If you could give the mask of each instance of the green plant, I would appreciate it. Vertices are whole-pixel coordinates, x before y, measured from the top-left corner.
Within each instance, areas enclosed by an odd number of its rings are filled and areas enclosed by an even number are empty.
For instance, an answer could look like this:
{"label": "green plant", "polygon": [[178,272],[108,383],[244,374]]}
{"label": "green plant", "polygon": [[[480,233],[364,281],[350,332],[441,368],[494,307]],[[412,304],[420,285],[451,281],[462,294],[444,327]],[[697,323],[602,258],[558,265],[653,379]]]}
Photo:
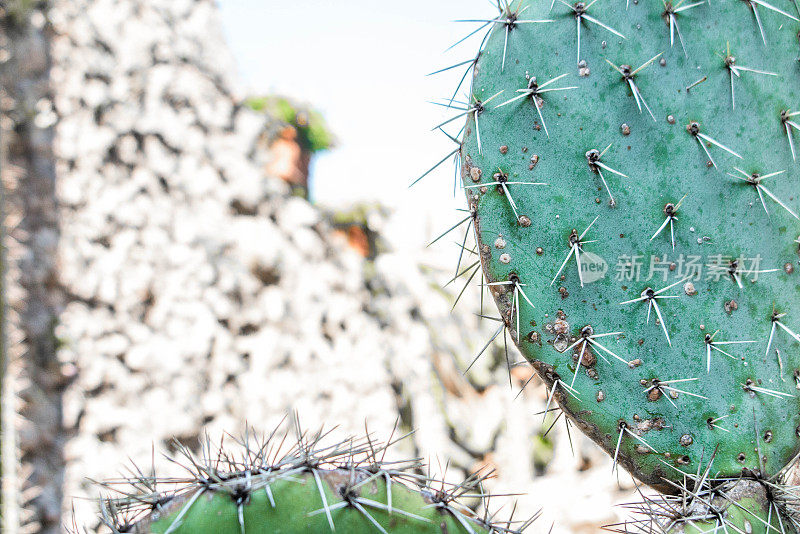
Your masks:
{"label": "green plant", "polygon": [[379,444],[369,435],[330,444],[328,432],[300,433],[298,424],[296,441],[288,451],[281,452],[282,445],[292,440],[287,435],[275,437],[277,432],[260,441],[249,437],[242,441],[238,455],[223,447],[213,452],[208,444],[202,456],[197,458],[183,445],[178,444],[189,479],[159,479],[134,467],[131,479],[103,483],[104,487],[122,496],[102,500],[102,522],[114,532],[155,533],[279,534],[328,532],[402,534],[442,533],[491,534],[522,532],[536,518],[494,524],[489,515],[477,516],[463,501],[484,502],[482,484],[486,477],[475,474],[460,485],[437,481],[422,473],[420,461],[384,461],[386,450],[395,442]]}
{"label": "green plant", "polygon": [[706,483],[745,477],[766,484],[777,484],[800,449],[800,283],[798,266],[800,173],[796,146],[800,136],[800,22],[790,1],[742,0],[691,2],[521,0],[497,3],[500,14],[481,22],[488,31],[477,57],[465,63],[474,75],[468,100],[446,102],[468,120],[457,150],[470,216],[463,221],[474,228],[483,273],[507,330],[549,388],[550,397],[578,426],[640,480],[664,492],[687,491],[686,480],[712,464]]}
{"label": "green plant", "polygon": [[298,141],[303,149],[312,153],[332,148],[334,144],[334,137],[320,113],[305,106],[301,106],[286,97],[272,95],[247,98],[245,105],[257,112],[269,113],[277,119],[295,128],[298,134]]}

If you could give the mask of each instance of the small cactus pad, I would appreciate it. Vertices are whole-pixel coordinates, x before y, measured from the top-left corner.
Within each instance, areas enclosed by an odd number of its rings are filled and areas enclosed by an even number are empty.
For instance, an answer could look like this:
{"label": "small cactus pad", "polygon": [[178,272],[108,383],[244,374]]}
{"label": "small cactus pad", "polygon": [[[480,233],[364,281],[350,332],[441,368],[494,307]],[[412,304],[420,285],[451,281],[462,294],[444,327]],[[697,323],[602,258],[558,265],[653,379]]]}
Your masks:
{"label": "small cactus pad", "polygon": [[478,516],[462,500],[472,500],[471,504],[486,504],[481,486],[486,477],[474,475],[462,484],[439,482],[420,474],[423,467],[418,461],[383,461],[386,448],[369,437],[328,444],[327,435],[321,432],[311,436],[302,434],[286,454],[277,454],[287,439],[245,440],[239,457],[224,449],[197,458],[182,445],[177,448],[185,458],[184,464],[192,476],[184,480],[142,475],[138,467],[131,470],[138,475],[128,480],[106,482],[102,486],[123,496],[101,501],[102,521],[114,532],[169,534],[296,534],[337,532],[399,534],[440,533],[483,534],[520,533],[536,518],[518,522],[511,520],[495,526],[488,515]]}
{"label": "small cactus pad", "polygon": [[498,2],[499,15],[484,22],[489,33],[475,61],[471,93],[466,101],[451,104],[468,117],[460,149],[461,171],[486,282],[519,349],[537,370],[564,411],[588,434],[643,482],[668,490],[663,479],[678,481],[716,451],[715,475],[736,477],[744,468],[768,478],[783,469],[800,449],[800,139],[800,9],[790,0],[625,1],[522,0],[509,4]]}
{"label": "small cactus pad", "polygon": [[615,532],[651,534],[657,532],[669,534],[698,534],[720,532],[794,534],[800,531],[797,512],[798,499],[795,488],[787,488],[780,479],[766,482],[750,478],[729,479],[721,481],[710,478],[708,471],[688,477],[684,485],[676,486],[680,494],[667,496],[662,495],[648,496],[642,492],[643,502],[625,505],[633,514],[631,518],[623,523],[606,526],[607,530]]}

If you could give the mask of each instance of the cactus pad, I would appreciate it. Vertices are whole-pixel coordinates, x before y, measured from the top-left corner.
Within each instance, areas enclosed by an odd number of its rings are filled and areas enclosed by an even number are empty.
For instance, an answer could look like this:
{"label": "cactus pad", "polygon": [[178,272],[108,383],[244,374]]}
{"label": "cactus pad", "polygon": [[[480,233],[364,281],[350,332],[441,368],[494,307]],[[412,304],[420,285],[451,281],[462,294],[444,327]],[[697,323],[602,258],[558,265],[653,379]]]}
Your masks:
{"label": "cactus pad", "polygon": [[735,478],[745,470],[767,479],[779,473],[800,450],[800,244],[800,39],[800,12],[790,0],[658,1],[596,0],[588,3],[541,0],[498,3],[499,15],[484,22],[488,34],[474,63],[471,93],[466,101],[452,104],[468,117],[460,148],[461,172],[485,278],[516,344],[547,384],[551,395],[578,426],[642,481],[669,492],[669,483],[698,470],[716,449],[714,476]]}
{"label": "cactus pad", "polygon": [[481,486],[486,477],[475,474],[461,484],[439,482],[421,474],[422,466],[418,461],[383,461],[387,447],[368,436],[330,444],[326,433],[308,434],[298,432],[296,444],[283,454],[280,448],[292,438],[257,440],[247,439],[237,457],[228,449],[206,450],[201,458],[195,457],[185,446],[178,445],[190,477],[184,480],[146,476],[136,467],[131,471],[137,475],[131,479],[103,483],[107,490],[123,496],[103,499],[101,520],[114,532],[169,534],[203,533],[226,534],[291,534],[331,532],[401,534],[439,534],[443,532],[469,534],[521,533],[535,518],[518,522],[513,520],[494,525],[488,515],[478,516],[462,500],[472,500],[471,504],[486,504]]}
{"label": "cactus pad", "polygon": [[680,491],[677,495],[660,495],[650,496],[642,493],[643,502],[625,505],[633,514],[631,519],[621,524],[607,526],[606,529],[615,532],[651,534],[657,532],[672,534],[698,534],[719,532],[756,533],[796,533],[800,527],[796,514],[798,499],[795,488],[788,488],[782,478],[767,483],[751,478],[743,478],[719,480],[709,476],[714,462],[710,462],[704,471],[688,476],[684,485],[675,487]]}

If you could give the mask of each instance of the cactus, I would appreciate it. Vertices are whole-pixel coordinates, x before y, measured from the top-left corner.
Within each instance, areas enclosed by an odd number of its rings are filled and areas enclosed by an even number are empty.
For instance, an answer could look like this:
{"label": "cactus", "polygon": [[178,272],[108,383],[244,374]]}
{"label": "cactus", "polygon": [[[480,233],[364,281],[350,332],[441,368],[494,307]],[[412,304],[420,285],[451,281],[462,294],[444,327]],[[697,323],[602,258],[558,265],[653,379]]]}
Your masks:
{"label": "cactus", "polygon": [[629,533],[634,532],[667,532],[671,534],[697,534],[717,532],[762,533],[772,532],[779,533],[796,532],[797,526],[796,518],[787,513],[796,503],[796,498],[790,490],[778,485],[768,486],[756,480],[742,478],[722,481],[715,481],[705,472],[689,478],[687,487],[681,487],[678,495],[663,495],[649,496],[642,492],[642,502],[626,505],[635,515],[637,519],[606,527],[612,531]]}
{"label": "cactus", "polygon": [[749,477],[766,484],[775,482],[800,450],[800,282],[798,278],[800,181],[797,143],[800,138],[800,10],[788,0],[737,0],[696,2],[521,0],[497,3],[499,15],[480,21],[487,32],[477,58],[463,63],[474,72],[468,100],[446,102],[467,120],[458,150],[462,178],[485,280],[499,308],[502,323],[549,388],[548,407],[558,405],[577,425],[637,478],[664,492],[673,493],[714,454],[713,479]]}
{"label": "cactus", "polygon": [[284,454],[278,454],[288,436],[276,440],[274,431],[267,440],[245,439],[239,457],[226,449],[212,451],[206,447],[202,458],[196,458],[185,446],[178,444],[178,450],[185,459],[183,463],[192,476],[187,480],[159,479],[153,475],[145,476],[138,467],[130,471],[137,474],[133,479],[105,482],[102,486],[122,496],[103,499],[101,509],[102,522],[114,532],[173,534],[211,532],[221,534],[297,533],[328,532],[407,534],[447,532],[473,534],[521,533],[534,519],[493,524],[488,514],[478,516],[460,501],[471,498],[486,505],[481,487],[486,476],[475,474],[459,485],[440,482],[420,474],[422,466],[418,461],[382,461],[391,443],[382,446],[369,435],[325,446],[328,434],[321,431],[313,435],[298,432],[296,444]]}

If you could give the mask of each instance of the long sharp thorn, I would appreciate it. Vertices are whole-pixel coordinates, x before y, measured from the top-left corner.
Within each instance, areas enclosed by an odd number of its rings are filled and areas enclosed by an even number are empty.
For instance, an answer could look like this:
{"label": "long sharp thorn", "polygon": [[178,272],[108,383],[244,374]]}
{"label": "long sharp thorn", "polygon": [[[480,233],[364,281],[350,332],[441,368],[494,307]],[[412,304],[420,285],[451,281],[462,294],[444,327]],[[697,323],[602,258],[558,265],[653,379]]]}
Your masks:
{"label": "long sharp thorn", "polygon": [[573,245],[570,250],[569,254],[565,260],[562,264],[559,270],[554,278],[551,282],[551,286],[555,284],[556,281],[563,271],[573,254],[575,253],[576,245]]}
{"label": "long sharp thorn", "polygon": [[662,328],[668,341],[668,343],[671,347],[671,340],[664,320],[661,313],[660,308],[655,300],[652,300],[653,305],[657,315],[661,323]]}
{"label": "long sharp thorn", "polygon": [[675,235],[674,230],[674,226],[673,222],[675,217],[671,217],[669,226],[670,226],[671,241],[673,250],[674,251],[676,247]]}
{"label": "long sharp thorn", "polygon": [[515,216],[515,220],[519,220],[519,215],[516,208],[516,204],[506,184],[507,183],[501,183],[501,188],[502,188]]}
{"label": "long sharp thorn", "polygon": [[442,73],[467,64],[474,63],[475,59],[470,59],[465,61],[449,66],[430,73],[426,74],[426,76],[431,76]]}
{"label": "long sharp thorn", "polygon": [[312,470],[315,480],[323,505],[328,522],[331,531],[335,531],[335,527],[333,521],[330,509],[327,500],[319,475],[316,470]]}
{"label": "long sharp thorn", "polygon": [[428,244],[427,247],[429,247],[437,242],[459,226],[471,219],[471,215],[466,217],[448,229]]}
{"label": "long sharp thorn", "polygon": [[624,35],[607,25],[592,17],[584,13],[581,18],[586,19],[586,20],[595,24],[620,37],[623,39],[627,39]]}
{"label": "long sharp thorn", "polygon": [[657,121],[653,113],[649,107],[646,101],[639,91],[638,86],[634,86],[636,87],[636,91],[639,95],[639,97],[646,110],[647,110],[654,122],[658,122]]}
{"label": "long sharp thorn", "polygon": [[761,184],[758,184],[759,191],[763,191],[765,193],[773,200],[792,215],[796,219],[800,220],[800,216],[792,210],[772,193],[771,191]]}
{"label": "long sharp thorn", "polygon": [[549,133],[545,122],[539,105],[536,99],[537,99],[536,95],[533,95],[533,100],[534,106],[538,114],[541,121],[547,137],[549,138]]}
{"label": "long sharp thorn", "polygon": [[678,24],[676,19],[675,21],[675,26],[683,52],[684,52],[684,57],[688,59],[688,55],[679,25]]}
{"label": "long sharp thorn", "polygon": [[527,90],[521,91],[521,94],[496,106],[495,110],[498,109],[514,102],[525,98],[533,95],[533,91]]}
{"label": "long sharp thorn", "polygon": [[762,23],[759,15],[757,9],[756,4],[751,1],[748,1],[754,15],[763,42],[766,47],[767,43],[766,37]]}
{"label": "long sharp thorn", "polygon": [[626,432],[632,437],[643,444],[648,448],[654,452],[654,453],[659,454],[657,450],[655,449],[650,445],[642,438],[630,430],[629,430],[626,425],[622,430]]}
{"label": "long sharp thorn", "polygon": [[794,145],[793,141],[792,132],[790,126],[787,121],[785,125],[787,136],[789,143],[793,161],[796,161],[796,157]]}
{"label": "long sharp thorn", "polygon": [[617,463],[619,450],[621,445],[622,437],[624,433],[624,427],[620,427],[619,431],[619,435],[616,447],[613,461],[612,466],[612,475],[617,467]]}
{"label": "long sharp thorn", "polygon": [[[575,7],[563,0],[558,0],[558,1],[566,6],[574,12],[576,11]],[[551,5],[551,9],[555,2],[555,0],[553,0],[552,4]]]}
{"label": "long sharp thorn", "polygon": [[[570,447],[573,457],[575,456],[575,451],[573,441],[571,437],[570,427],[570,423],[569,419],[566,417],[564,418],[565,426],[566,430]],[[551,527],[549,531],[548,530],[548,534],[552,533],[553,524]]]}
{"label": "long sharp thorn", "polygon": [[587,344],[587,340],[584,340],[583,343],[576,367],[574,375],[572,380],[571,387],[573,387],[582,363],[583,356],[585,352]]}
{"label": "long sharp thorn", "polygon": [[[628,176],[619,171],[616,170],[611,168],[600,161],[598,161],[594,164],[608,171],[623,177],[628,178]],[[602,153],[601,156],[602,158]]]}
{"label": "long sharp thorn", "polygon": [[177,530],[181,525],[183,521],[183,518],[192,506],[197,499],[204,493],[204,489],[200,488],[202,489],[197,490],[193,496],[189,499],[175,518],[165,532],[165,534],[171,534]]}
{"label": "long sharp thorn", "polygon": [[795,157],[794,148],[794,142],[792,139],[792,131],[790,127],[789,126],[789,122],[787,121],[784,125],[786,128],[786,135],[789,139],[789,148],[792,152],[792,161],[797,161],[797,158]]}
{"label": "long sharp thorn", "polygon": [[789,334],[794,340],[800,343],[800,335],[794,332],[786,326],[781,322],[776,320],[776,324]]}
{"label": "long sharp thorn", "polygon": [[600,217],[599,214],[590,224],[579,237],[579,241],[583,241],[583,239],[594,225]]}
{"label": "long sharp thorn", "polygon": [[516,315],[516,326],[517,340],[521,339],[520,338],[520,327],[519,292],[519,288],[517,284],[515,284],[514,290],[512,307],[515,307]]}
{"label": "long sharp thorn", "polygon": [[772,76],[778,76],[778,74],[773,72],[766,71],[739,66],[731,66],[731,69],[736,72],[737,76],[740,76],[739,71],[765,75]]}
{"label": "long sharp thorn", "polygon": [[667,226],[671,219],[670,217],[667,217],[664,222],[654,234],[649,241],[653,241]]}
{"label": "long sharp thorn", "polygon": [[473,109],[468,109],[460,113],[431,128],[431,132],[435,130],[440,129],[450,123],[464,116],[469,114],[474,113]]}
{"label": "long sharp thorn", "polygon": [[612,204],[616,204],[616,203],[609,187],[601,171],[598,168],[598,173],[609,196]]}
{"label": "long sharp thorn", "polygon": [[387,532],[372,516],[357,500],[353,499],[350,503],[371,523],[383,534],[388,534]]}
{"label": "long sharp thorn", "polygon": [[800,22],[800,19],[768,3],[763,0],[749,0],[750,2],[764,7],[767,9],[771,10],[791,19],[797,22]]}
{"label": "long sharp thorn", "polygon": [[709,160],[715,168],[718,168],[716,163],[708,150],[702,140],[702,139],[699,138],[699,133],[697,138],[697,140],[699,144],[703,150],[706,154]]}
{"label": "long sharp thorn", "polygon": [[541,436],[546,437],[558,421],[563,414],[563,411],[556,416],[556,417],[553,422],[548,428]]}
{"label": "long sharp thorn", "polygon": [[450,310],[455,309],[456,304],[457,305],[465,291],[477,273],[482,270],[479,265],[475,267],[473,272],[468,279],[457,297],[454,302],[453,306]]}
{"label": "long sharp thorn", "polygon": [[609,60],[606,58],[604,58],[606,62],[616,70],[619,74],[624,76],[624,75],[621,69]]}
{"label": "long sharp thorn", "polygon": [[629,365],[630,363],[619,356],[599,343],[593,339],[589,337],[589,342],[594,346],[614,357],[623,363]]}
{"label": "long sharp thorn", "polygon": [[675,17],[673,13],[669,14],[670,36],[670,46],[673,47],[674,45],[674,33]]}
{"label": "long sharp thorn", "polygon": [[658,296],[672,288],[685,282],[689,280],[692,277],[687,277],[685,278],[680,280],[660,290],[655,292],[654,295]]}
{"label": "long sharp thorn", "polygon": [[696,135],[702,139],[724,150],[734,156],[740,159],[743,159],[743,157],[731,149],[710,137],[701,132]]}
{"label": "long sharp thorn", "polygon": [[664,386],[663,389],[664,389],[676,392],[676,393],[680,393],[698,398],[706,399],[707,400],[708,398],[704,396],[697,394],[691,393],[686,391],[671,387]]}
{"label": "long sharp thorn", "polygon": [[513,389],[512,377],[511,372],[511,365],[508,352],[508,347],[507,338],[505,330],[504,331],[503,337],[504,353],[507,366],[509,385],[510,389]]}
{"label": "long sharp thorn", "polygon": [[484,346],[478,354],[469,365],[462,374],[466,374],[477,361],[480,357],[491,344],[499,335],[505,328],[505,324],[503,323]]}
{"label": "long sharp thorn", "polygon": [[637,92],[636,87],[632,79],[628,79],[628,83],[636,102],[638,108],[641,114],[642,110],[642,107],[638,91]]}
{"label": "long sharp thorn", "polygon": [[474,115],[475,115],[475,122],[476,136],[478,148],[479,155],[482,155],[482,146],[479,125],[479,119],[477,111]]}
{"label": "long sharp thorn", "polygon": [[653,57],[636,69],[631,73],[631,76],[634,76],[639,72],[650,65],[664,53],[662,52]]}
{"label": "long sharp thorn", "polygon": [[765,201],[762,190],[762,188],[759,183],[756,187],[756,190],[758,195],[766,214],[767,214],[768,219],[771,219],[770,214]]}
{"label": "long sharp thorn", "polygon": [[554,382],[548,396],[548,400],[545,408],[543,422],[548,412],[554,396],[555,390],[558,384],[558,380]]}
{"label": "long sharp thorn", "polygon": [[503,55],[501,69],[501,73],[502,71],[503,73],[506,60],[507,47],[508,43],[509,30],[509,26],[506,26],[505,31],[504,46],[503,51]]}
{"label": "long sharp thorn", "polygon": [[530,300],[522,289],[522,284],[516,284],[519,288],[520,293],[528,304],[532,307],[535,308],[535,307],[531,300]]}
{"label": "long sharp thorn", "polygon": [[769,337],[767,346],[766,357],[769,357],[769,352],[770,354],[771,347],[776,329],[776,325],[778,324],[778,321],[773,321],[772,324],[771,331]]}
{"label": "long sharp thorn", "polygon": [[409,188],[413,186],[432,172],[451,157],[460,151],[460,147],[455,149],[446,156],[413,182],[409,186]]}
{"label": "long sharp thorn", "polygon": [[463,42],[493,23],[495,21],[469,21],[465,20],[463,21],[455,21],[458,22],[484,22],[484,24],[461,39],[452,45],[448,47],[445,51],[446,52],[450,50]]}

